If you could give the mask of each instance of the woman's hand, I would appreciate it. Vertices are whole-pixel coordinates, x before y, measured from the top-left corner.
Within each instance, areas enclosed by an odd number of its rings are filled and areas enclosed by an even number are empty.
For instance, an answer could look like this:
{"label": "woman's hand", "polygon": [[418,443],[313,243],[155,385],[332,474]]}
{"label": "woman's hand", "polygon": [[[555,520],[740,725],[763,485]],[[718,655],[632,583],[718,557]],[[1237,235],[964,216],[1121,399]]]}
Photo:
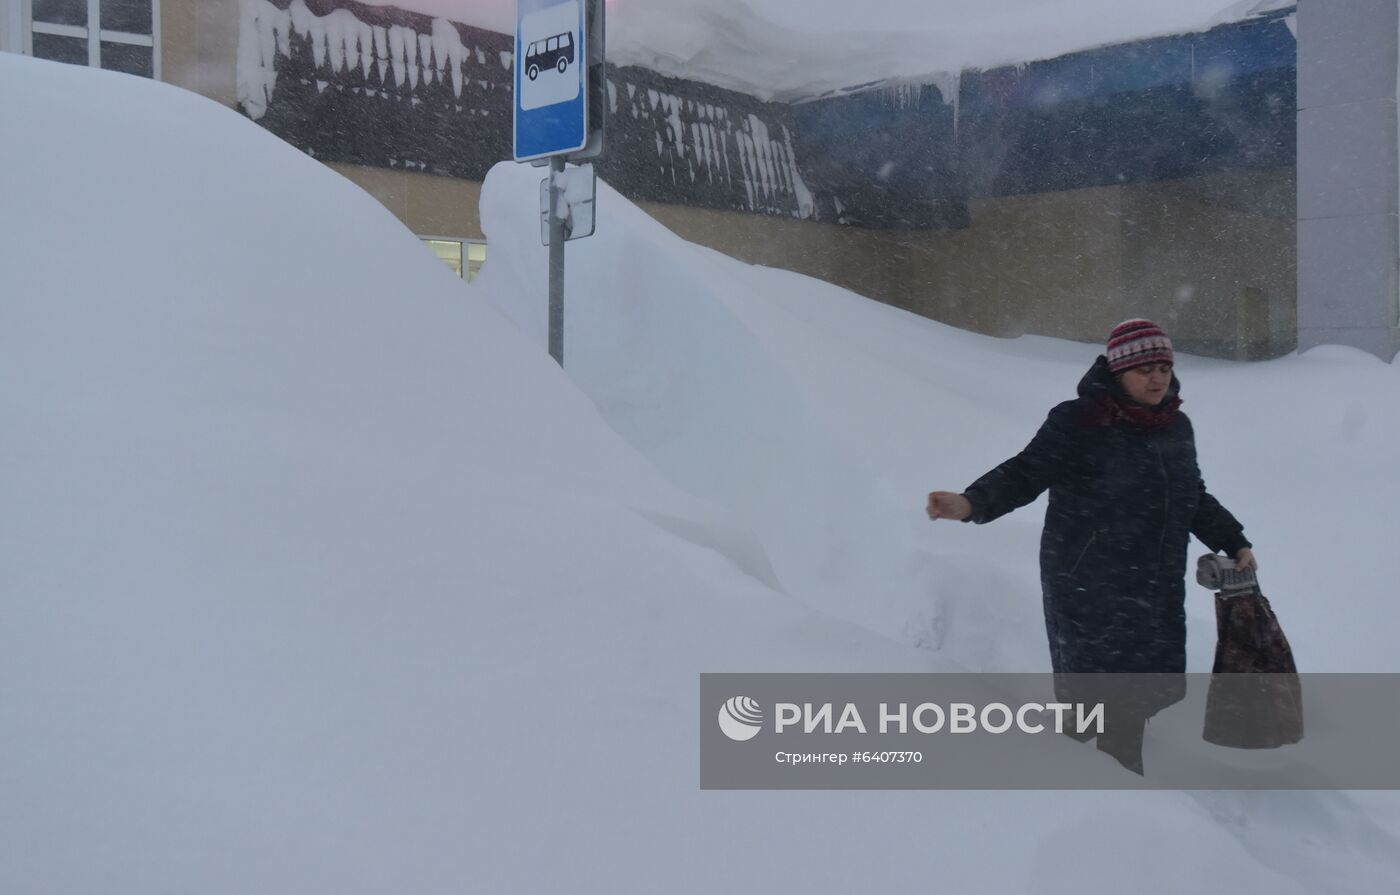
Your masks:
{"label": "woman's hand", "polygon": [[964,520],[971,514],[972,508],[970,502],[961,494],[953,492],[936,491],[929,494],[927,512],[930,520],[947,519],[958,521]]}
{"label": "woman's hand", "polygon": [[1250,548],[1241,548],[1237,553],[1235,557],[1235,565],[1237,570],[1252,570],[1257,571],[1258,565]]}

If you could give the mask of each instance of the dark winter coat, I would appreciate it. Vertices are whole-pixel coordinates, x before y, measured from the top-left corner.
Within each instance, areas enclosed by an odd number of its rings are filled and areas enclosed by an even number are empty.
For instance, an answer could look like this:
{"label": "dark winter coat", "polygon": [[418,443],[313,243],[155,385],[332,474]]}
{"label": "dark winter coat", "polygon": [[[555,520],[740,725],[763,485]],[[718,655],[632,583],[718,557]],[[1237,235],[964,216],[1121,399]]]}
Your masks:
{"label": "dark winter coat", "polygon": [[[1048,488],[1049,501],[1041,543],[1040,558],[1044,611],[1053,669],[1057,672],[1185,672],[1185,574],[1189,536],[1193,534],[1213,550],[1231,555],[1248,545],[1239,522],[1208,493],[1198,470],[1192,423],[1178,410],[1166,425],[1145,429],[1105,410],[1107,399],[1129,401],[1101,355],[1079,384],[1079,398],[1056,405],[1028,447],[976,481],[964,493],[973,508],[969,521],[984,524],[1031,502]],[[1177,397],[1180,382],[1174,377],[1161,407]]]}

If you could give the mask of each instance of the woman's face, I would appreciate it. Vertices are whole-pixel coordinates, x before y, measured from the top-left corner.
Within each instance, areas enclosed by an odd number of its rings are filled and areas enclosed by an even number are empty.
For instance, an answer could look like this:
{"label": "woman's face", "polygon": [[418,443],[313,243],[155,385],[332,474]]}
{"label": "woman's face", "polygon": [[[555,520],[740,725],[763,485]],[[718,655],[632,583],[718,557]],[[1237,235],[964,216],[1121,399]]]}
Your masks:
{"label": "woman's face", "polygon": [[1164,362],[1144,365],[1125,371],[1119,376],[1119,380],[1128,396],[1142,404],[1151,406],[1161,402],[1165,397],[1172,378],[1172,364]]}

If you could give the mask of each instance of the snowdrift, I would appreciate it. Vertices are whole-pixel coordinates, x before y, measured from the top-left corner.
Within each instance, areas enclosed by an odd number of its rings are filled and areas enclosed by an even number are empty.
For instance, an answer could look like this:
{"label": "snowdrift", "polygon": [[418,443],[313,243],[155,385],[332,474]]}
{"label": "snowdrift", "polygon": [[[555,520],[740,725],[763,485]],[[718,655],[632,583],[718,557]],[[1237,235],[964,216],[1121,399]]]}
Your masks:
{"label": "snowdrift", "polygon": [[[929,489],[959,490],[1028,442],[1052,405],[1069,398],[1102,347],[1037,337],[1004,340],[960,331],[789,272],[751,266],[677,238],[607,187],[600,186],[598,232],[567,249],[566,368],[611,425],[679,486],[723,505],[761,537],[783,586],[812,606],[982,671],[1049,671],[1040,612],[1038,545],[1045,498],[989,526],[930,524],[923,513]],[[1390,639],[1399,625],[1385,519],[1400,502],[1400,483],[1391,446],[1400,440],[1400,369],[1354,349],[1330,346],[1269,362],[1243,364],[1179,354],[1177,367],[1208,487],[1243,521],[1261,562],[1261,582],[1278,610],[1303,668],[1310,671],[1396,671]],[[494,249],[477,285],[541,347],[545,339],[546,250],[538,244],[538,170],[505,163],[494,168],[483,191],[483,218]],[[1190,671],[1210,671],[1215,639],[1212,598],[1192,582],[1189,589]]]}

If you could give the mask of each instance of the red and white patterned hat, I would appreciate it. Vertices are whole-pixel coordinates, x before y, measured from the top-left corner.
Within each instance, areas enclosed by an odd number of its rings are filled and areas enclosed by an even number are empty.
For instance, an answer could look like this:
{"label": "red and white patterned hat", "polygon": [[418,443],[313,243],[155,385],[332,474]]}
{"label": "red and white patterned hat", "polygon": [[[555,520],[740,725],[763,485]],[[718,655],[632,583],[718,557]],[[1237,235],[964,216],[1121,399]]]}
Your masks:
{"label": "red and white patterned hat", "polygon": [[1150,320],[1137,318],[1124,321],[1115,326],[1109,336],[1105,353],[1110,371],[1115,374],[1146,364],[1174,362],[1172,343],[1163,329]]}

